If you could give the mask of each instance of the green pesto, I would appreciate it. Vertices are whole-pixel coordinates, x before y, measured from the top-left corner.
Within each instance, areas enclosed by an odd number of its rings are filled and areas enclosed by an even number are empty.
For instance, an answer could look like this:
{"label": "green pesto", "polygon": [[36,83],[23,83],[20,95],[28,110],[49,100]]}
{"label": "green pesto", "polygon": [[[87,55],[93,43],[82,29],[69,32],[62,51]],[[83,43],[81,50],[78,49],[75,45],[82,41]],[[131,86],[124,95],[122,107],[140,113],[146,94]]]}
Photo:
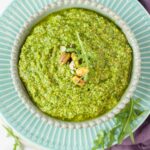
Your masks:
{"label": "green pesto", "polygon": [[[74,8],[68,9],[55,13],[51,14],[35,26],[26,40],[21,50],[20,58],[18,66],[20,77],[24,84],[32,100],[40,110],[52,117],[68,121],[82,121],[97,117],[111,110],[119,101],[129,83],[132,63],[132,50],[126,38],[122,32],[113,22],[97,13],[89,10]],[[61,53],[60,46],[74,45],[79,57],[80,57],[81,46],[75,33],[79,33],[81,39],[85,49],[89,65],[89,69],[88,78],[85,85],[82,87],[75,85],[71,80],[73,75],[70,71],[69,64],[61,65],[59,61]],[[83,60],[81,67],[86,65],[86,61]]]}

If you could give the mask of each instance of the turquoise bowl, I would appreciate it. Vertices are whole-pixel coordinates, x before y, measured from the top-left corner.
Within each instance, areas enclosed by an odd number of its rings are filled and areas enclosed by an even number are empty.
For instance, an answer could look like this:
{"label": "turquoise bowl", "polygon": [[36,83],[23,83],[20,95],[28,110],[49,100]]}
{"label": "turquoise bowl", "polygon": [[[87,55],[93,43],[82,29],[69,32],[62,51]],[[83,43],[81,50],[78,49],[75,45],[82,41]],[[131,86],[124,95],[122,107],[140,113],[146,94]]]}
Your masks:
{"label": "turquoise bowl", "polygon": [[[23,101],[23,102],[30,111],[37,114],[39,118],[45,120],[51,124],[55,125],[56,127],[71,128],[80,128],[91,127],[95,125],[97,125],[108,120],[112,118],[123,109],[130,100],[136,88],[140,75],[140,53],[138,45],[136,40],[132,32],[126,23],[117,15],[108,8],[96,2],[86,1],[73,1],[68,0],[64,1],[60,1],[53,3],[52,3],[46,7],[45,7],[38,12],[31,16],[30,17],[24,24],[18,34],[12,50],[11,61],[11,73],[14,84],[15,87],[18,92],[18,94]],[[49,14],[67,8],[83,8],[93,10],[109,18],[113,21],[121,28],[129,42],[133,50],[133,65],[131,79],[129,85],[117,106],[107,113],[99,117],[87,121],[77,122],[67,122],[52,118],[46,115],[37,109],[32,103],[19,77],[17,63],[18,65],[18,61],[21,47],[23,43],[33,26]]]}
{"label": "turquoise bowl", "polygon": [[[90,150],[96,137],[98,132],[102,129],[108,131],[115,126],[114,115],[120,111],[128,102],[131,96],[134,98],[140,98],[141,100],[136,107],[140,109],[146,110],[150,108],[150,77],[149,79],[150,71],[150,28],[150,17],[139,3],[135,0],[120,0],[119,2],[115,0],[54,0],[56,1],[48,0],[15,0],[6,10],[0,19],[0,115],[10,127],[12,127],[17,134],[22,138],[32,142],[35,145],[48,149],[59,150]],[[63,122],[46,116],[33,105],[25,91],[19,78],[16,66],[18,60],[19,50],[26,37],[29,33],[32,26],[37,22],[50,13],[69,7],[77,7],[91,9],[96,11],[106,16],[114,21],[122,30],[125,34],[129,42],[133,49],[134,55],[133,71],[131,81],[129,86],[118,105],[114,109],[103,116],[86,122],[76,123]],[[133,131],[142,123],[149,114],[149,112],[134,121],[132,128]],[[115,140],[114,144],[118,142]]]}

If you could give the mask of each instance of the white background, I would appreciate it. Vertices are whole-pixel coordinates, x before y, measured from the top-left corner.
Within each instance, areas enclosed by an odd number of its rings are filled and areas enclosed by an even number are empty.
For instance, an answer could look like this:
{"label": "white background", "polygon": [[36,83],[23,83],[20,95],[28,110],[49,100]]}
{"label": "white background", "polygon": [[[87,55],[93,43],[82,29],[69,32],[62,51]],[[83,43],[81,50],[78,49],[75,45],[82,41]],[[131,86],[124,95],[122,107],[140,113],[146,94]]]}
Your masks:
{"label": "white background", "polygon": [[[13,146],[14,142],[12,138],[7,137],[7,134],[5,130],[2,125],[2,121],[0,121],[0,150],[13,150]],[[5,9],[12,1],[13,0],[0,0],[0,16]],[[38,150],[34,148],[32,148],[32,149],[26,146],[25,146],[24,150]]]}

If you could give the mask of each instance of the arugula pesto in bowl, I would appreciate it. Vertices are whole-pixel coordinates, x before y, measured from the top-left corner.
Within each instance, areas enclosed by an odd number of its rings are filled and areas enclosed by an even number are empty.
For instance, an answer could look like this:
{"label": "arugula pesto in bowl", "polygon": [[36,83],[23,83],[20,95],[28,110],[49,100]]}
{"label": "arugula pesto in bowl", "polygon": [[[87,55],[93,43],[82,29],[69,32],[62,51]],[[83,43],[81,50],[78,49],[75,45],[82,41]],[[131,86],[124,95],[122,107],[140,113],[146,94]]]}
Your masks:
{"label": "arugula pesto in bowl", "polygon": [[99,117],[115,107],[119,102],[127,87],[130,81],[130,77],[132,66],[132,50],[123,32],[109,19],[93,11],[79,8],[72,8],[52,13],[32,28],[31,33],[27,36],[26,40],[21,49],[20,57],[18,67],[20,77],[34,104],[43,112],[50,116],[61,120],[78,122],[79,121],[83,121]]}

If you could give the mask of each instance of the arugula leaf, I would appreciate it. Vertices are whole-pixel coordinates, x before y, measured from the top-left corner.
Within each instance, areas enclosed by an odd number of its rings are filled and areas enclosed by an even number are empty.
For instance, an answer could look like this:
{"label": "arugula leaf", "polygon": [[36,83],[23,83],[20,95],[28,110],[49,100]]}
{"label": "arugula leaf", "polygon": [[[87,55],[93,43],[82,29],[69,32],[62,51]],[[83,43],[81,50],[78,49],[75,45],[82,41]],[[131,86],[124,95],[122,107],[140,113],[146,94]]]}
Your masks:
{"label": "arugula leaf", "polygon": [[98,139],[93,142],[96,144],[94,148],[91,150],[95,150],[99,148],[99,147],[103,148],[101,149],[104,150],[105,143],[104,139],[106,136],[106,132],[102,130],[102,132],[101,130],[99,134],[98,135]]}
{"label": "arugula leaf", "polygon": [[7,132],[8,136],[12,137],[13,138],[15,142],[13,148],[13,150],[17,150],[18,149],[23,150],[23,148],[21,143],[18,137],[13,133],[12,129],[9,128],[4,126],[4,127]]}
{"label": "arugula leaf", "polygon": [[67,47],[66,52],[76,52],[76,49],[74,48],[68,48]]}
{"label": "arugula leaf", "polygon": [[[134,107],[138,104],[139,100],[140,99],[131,99],[129,104],[117,115],[116,115],[115,119],[114,119],[116,123],[114,128],[110,129],[112,130],[105,132],[107,131],[100,131],[100,133],[103,133],[103,137],[102,134],[98,134],[97,137],[98,137],[96,141],[95,142],[94,150],[95,150],[102,147],[102,144],[104,149],[104,145],[109,148],[109,146],[110,148],[116,139],[117,138],[118,142],[118,143],[122,143],[123,139],[128,135],[130,136],[132,143],[135,143],[134,137],[131,126],[132,122],[136,119],[140,117],[146,113],[150,112],[149,110],[145,111],[146,110],[140,110],[136,107]],[[115,139],[115,136],[118,131],[119,136],[117,137]]]}
{"label": "arugula leaf", "polygon": [[83,45],[83,41],[82,43],[79,33],[76,31],[77,38],[78,40],[82,51],[82,55],[84,59],[87,66],[88,67],[89,67],[89,63],[87,54]]}
{"label": "arugula leaf", "polygon": [[133,133],[130,127],[129,130],[130,134],[129,135],[131,140],[134,145],[135,143],[135,141]]}
{"label": "arugula leaf", "polygon": [[110,148],[114,142],[115,140],[115,134],[118,127],[117,125],[116,127],[115,127],[110,131],[112,132],[108,132],[109,141],[108,142],[108,148]]}
{"label": "arugula leaf", "polygon": [[124,122],[123,121],[123,126],[122,130],[118,139],[118,143],[121,144],[125,136],[128,132],[128,131],[132,131],[128,128],[130,128],[130,124],[132,120],[133,112],[133,104],[134,106],[133,101],[131,98],[130,102],[130,106],[129,113],[128,117],[123,120]]}
{"label": "arugula leaf", "polygon": [[[89,68],[90,64],[88,58],[88,54],[87,54],[83,45],[83,43],[78,32],[76,30],[76,35],[80,45],[82,53],[83,60],[85,61],[87,67]],[[87,73],[84,77],[84,80],[87,81],[88,79],[88,75]]]}

